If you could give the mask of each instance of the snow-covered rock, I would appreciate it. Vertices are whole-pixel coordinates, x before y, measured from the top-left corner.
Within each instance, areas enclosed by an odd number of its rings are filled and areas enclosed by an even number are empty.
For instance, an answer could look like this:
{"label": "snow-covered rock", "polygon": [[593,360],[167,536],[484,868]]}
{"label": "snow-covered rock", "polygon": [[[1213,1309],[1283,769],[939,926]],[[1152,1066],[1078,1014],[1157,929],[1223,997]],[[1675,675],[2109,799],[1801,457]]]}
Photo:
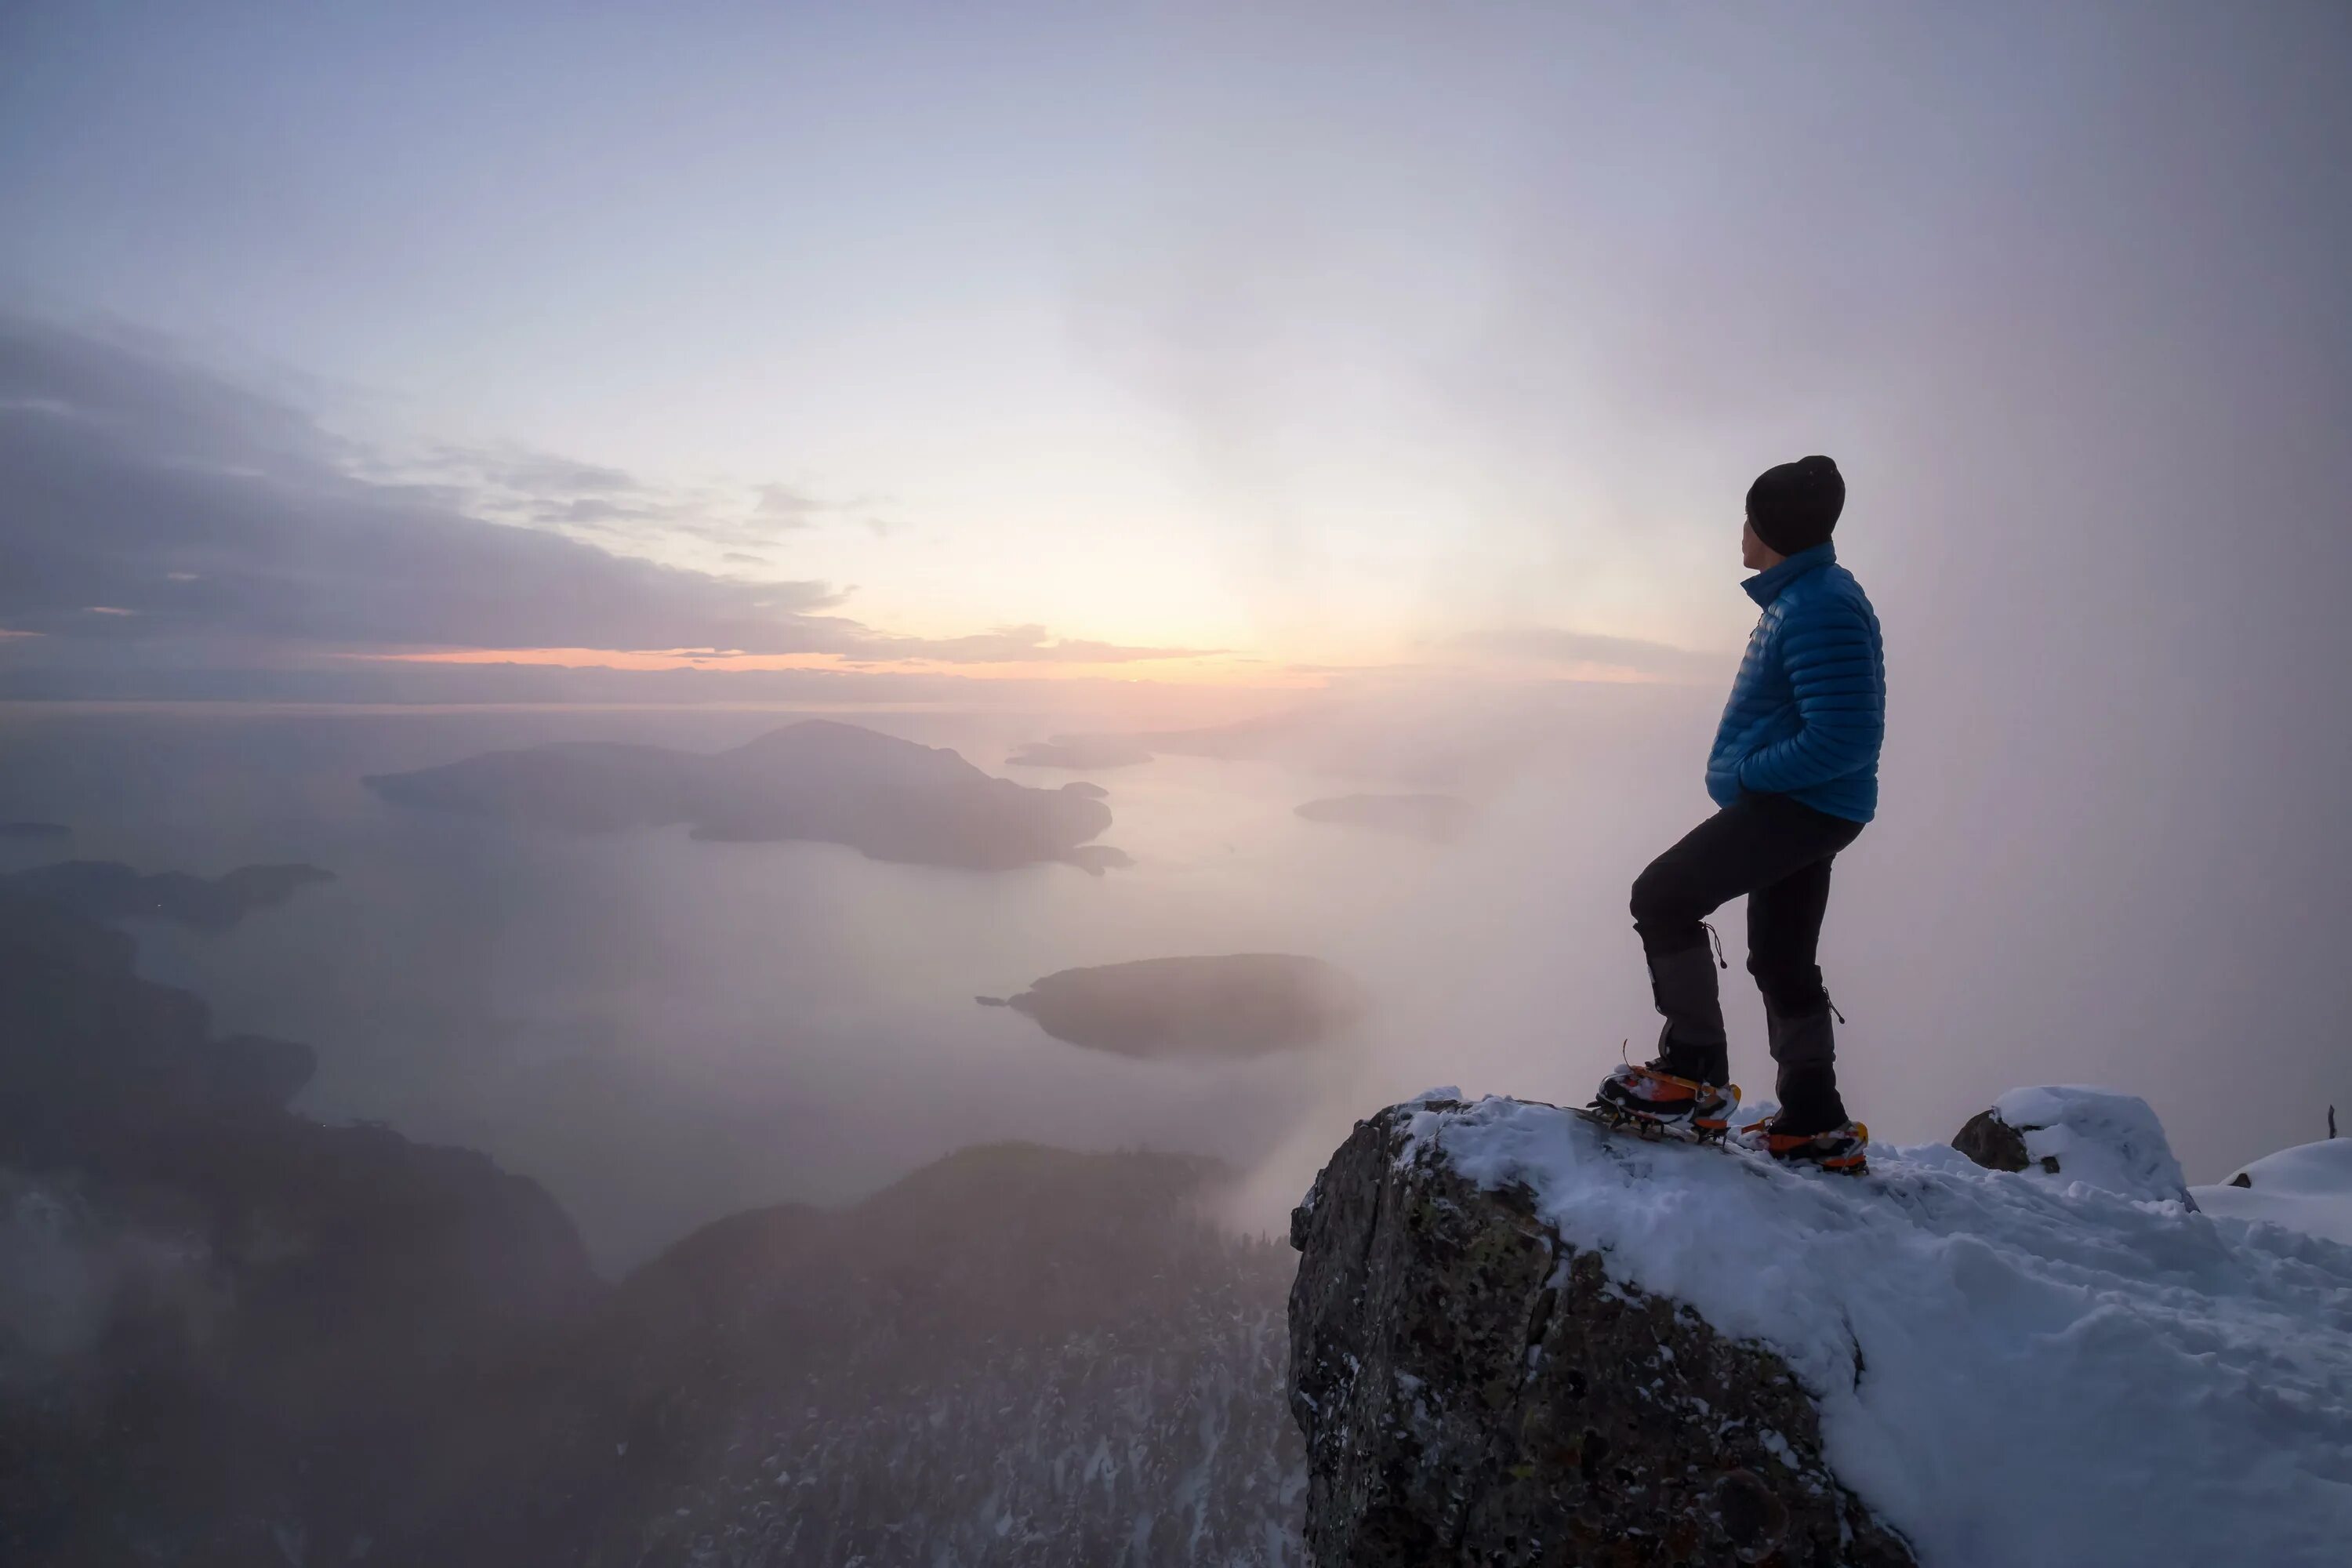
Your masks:
{"label": "snow-covered rock", "polygon": [[1976,1163],[1994,1170],[2026,1172],[2070,1184],[2079,1183],[2127,1197],[2194,1205],[2158,1119],[2144,1099],[2113,1090],[2084,1086],[2043,1086],[2011,1089],[1963,1127],[1952,1144]]}
{"label": "snow-covered rock", "polygon": [[1815,1405],[1779,1354],[1720,1332],[1681,1304],[1613,1279],[1601,1252],[1567,1246],[1515,1184],[1487,1190],[1413,1131],[1423,1111],[1460,1110],[1458,1101],[1421,1102],[1360,1122],[1293,1216],[1292,1239],[1303,1254],[1290,1301],[1291,1406],[1307,1443],[1307,1541],[1311,1562],[1351,1568],[1430,1568],[1436,1564],[1730,1563],[1734,1562],[1908,1568],[1915,1558],[1828,1470]]}
{"label": "snow-covered rock", "polygon": [[2284,1226],[2352,1247],[2352,1139],[2332,1139],[2288,1148],[2253,1162],[2223,1184],[2191,1188],[2199,1205],[2209,1213]]}
{"label": "snow-covered rock", "polygon": [[2086,1086],[2044,1086],[2011,1089],[1999,1098],[1992,1108],[2001,1120],[2022,1133],[2031,1166],[2070,1184],[2079,1183],[2131,1198],[2179,1202],[2186,1201],[2186,1181],[2154,1110],[2140,1097]]}
{"label": "snow-covered rock", "polygon": [[[1492,1222],[1465,1235],[1537,1226],[1554,1249],[1549,1281],[1562,1312],[1578,1271],[1597,1268],[1630,1300],[1659,1303],[1787,1369],[1818,1418],[1817,1439],[1784,1411],[1769,1419],[1791,1463],[1755,1465],[1745,1447],[1771,1381],[1725,1374],[1717,1397],[1626,1347],[1617,1385],[1582,1397],[1661,1423],[1649,1452],[1679,1456],[1677,1471],[1654,1465],[1612,1500],[1654,1499],[1659,1531],[1690,1520],[1674,1509],[1736,1469],[1780,1484],[1821,1466],[1835,1489],[1779,1497],[1793,1524],[1844,1490],[1930,1567],[2341,1563],[2352,1536],[2352,1247],[2190,1207],[2157,1121],[2137,1100],[2099,1091],[2042,1090],[2004,1096],[1998,1110],[2040,1152],[2025,1172],[1990,1172],[1946,1145],[1872,1148],[1872,1173],[1857,1180],[1776,1167],[1750,1155],[1632,1141],[1556,1108],[1503,1100],[1408,1101],[1358,1130],[1388,1140],[1390,1201],[1468,1205]],[[1454,1518],[1470,1505],[1434,1492],[1413,1500],[1412,1408],[1467,1410],[1478,1400],[1522,1429],[1556,1422],[1563,1392],[1544,1368],[1584,1342],[1557,1319],[1484,1369],[1486,1386],[1418,1385],[1412,1399],[1320,1446],[1309,1416],[1309,1541],[1328,1540],[1328,1519],[1381,1489],[1391,1510],[1412,1500]],[[1335,1207],[1362,1203],[1334,1161],[1303,1217],[1307,1256],[1293,1304],[1294,1407],[1299,1371],[1340,1348],[1363,1369],[1391,1363],[1411,1290],[1453,1291],[1483,1258],[1399,1235],[1385,1280],[1344,1311],[1346,1344],[1300,1312],[1320,1237],[1336,1244]],[[1524,1506],[1518,1536],[1483,1563],[1606,1561],[1579,1545],[1575,1457],[1539,1449],[1517,1455],[1517,1471],[1476,1474],[1471,1490],[1515,1489]],[[1870,1562],[1853,1536],[1844,1547],[1782,1552],[1787,1562]],[[1355,1491],[1331,1487],[1330,1464],[1352,1444]],[[1363,1386],[1307,1391],[1326,1405]]]}

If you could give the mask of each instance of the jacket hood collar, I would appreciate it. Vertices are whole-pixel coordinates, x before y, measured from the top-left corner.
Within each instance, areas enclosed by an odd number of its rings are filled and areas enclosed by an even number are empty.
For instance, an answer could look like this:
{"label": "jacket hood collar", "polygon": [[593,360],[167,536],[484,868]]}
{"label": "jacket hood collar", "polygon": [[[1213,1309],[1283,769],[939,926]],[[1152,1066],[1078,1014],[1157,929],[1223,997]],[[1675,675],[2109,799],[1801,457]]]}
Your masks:
{"label": "jacket hood collar", "polygon": [[1835,563],[1836,558],[1832,542],[1825,542],[1787,557],[1777,564],[1744,580],[1742,587],[1759,606],[1769,606],[1791,583],[1812,571]]}

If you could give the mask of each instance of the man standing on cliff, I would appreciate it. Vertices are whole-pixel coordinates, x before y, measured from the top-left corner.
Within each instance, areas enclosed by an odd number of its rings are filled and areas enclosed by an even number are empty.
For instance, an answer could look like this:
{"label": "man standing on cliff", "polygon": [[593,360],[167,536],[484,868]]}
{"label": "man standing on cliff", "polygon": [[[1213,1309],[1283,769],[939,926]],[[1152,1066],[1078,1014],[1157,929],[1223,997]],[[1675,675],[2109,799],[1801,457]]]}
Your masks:
{"label": "man standing on cliff", "polygon": [[1706,786],[1719,810],[1651,863],[1633,885],[1632,913],[1644,949],[1656,1007],[1665,1019],[1654,1061],[1618,1068],[1603,1082],[1595,1108],[1706,1137],[1724,1132],[1738,1104],[1717,982],[1720,946],[1711,952],[1706,918],[1734,897],[1748,896],[1748,969],[1762,991],[1780,1110],[1743,1134],[1775,1157],[1853,1173],[1864,1169],[1867,1130],[1849,1120],[1836,1084],[1831,1005],[1815,957],[1834,858],[1874,816],[1885,710],[1885,677],[1879,625],[1861,585],[1838,562],[1830,538],[1843,509],[1845,484],[1831,458],[1815,455],[1768,469],[1748,490],[1742,561],[1756,573],[1742,584],[1761,609],[1709,754]]}

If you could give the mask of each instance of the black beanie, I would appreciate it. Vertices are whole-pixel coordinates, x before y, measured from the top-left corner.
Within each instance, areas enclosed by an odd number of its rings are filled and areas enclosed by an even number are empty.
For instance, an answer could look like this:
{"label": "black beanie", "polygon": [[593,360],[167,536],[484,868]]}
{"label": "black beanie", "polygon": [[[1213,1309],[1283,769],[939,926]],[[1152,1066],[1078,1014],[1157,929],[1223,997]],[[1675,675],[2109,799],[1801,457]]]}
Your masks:
{"label": "black beanie", "polygon": [[1834,462],[1826,456],[1814,455],[1769,468],[1753,482],[1746,497],[1747,517],[1761,542],[1781,555],[1793,555],[1828,542],[1842,510],[1846,488]]}

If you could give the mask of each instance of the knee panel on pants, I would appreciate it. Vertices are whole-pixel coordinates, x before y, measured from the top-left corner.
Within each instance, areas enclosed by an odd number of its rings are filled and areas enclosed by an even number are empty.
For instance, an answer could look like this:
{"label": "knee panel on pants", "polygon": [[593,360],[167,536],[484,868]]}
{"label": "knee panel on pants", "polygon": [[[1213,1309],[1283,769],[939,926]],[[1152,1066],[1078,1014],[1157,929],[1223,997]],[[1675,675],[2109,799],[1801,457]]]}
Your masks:
{"label": "knee panel on pants", "polygon": [[1631,889],[1630,911],[1637,929],[1659,929],[1698,922],[1712,910],[1693,899],[1677,876],[1662,862],[1654,862],[1637,877]]}

